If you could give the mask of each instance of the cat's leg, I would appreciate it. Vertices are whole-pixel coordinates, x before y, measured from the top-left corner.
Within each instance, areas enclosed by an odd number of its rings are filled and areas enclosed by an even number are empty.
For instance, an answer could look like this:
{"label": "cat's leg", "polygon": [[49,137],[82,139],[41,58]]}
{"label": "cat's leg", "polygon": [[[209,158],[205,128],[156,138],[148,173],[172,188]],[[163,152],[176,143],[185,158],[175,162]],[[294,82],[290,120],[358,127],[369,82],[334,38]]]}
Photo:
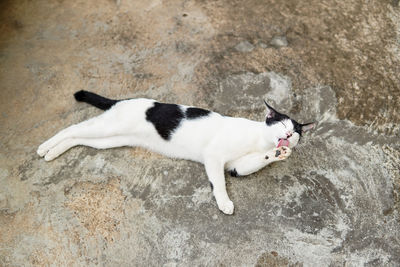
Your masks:
{"label": "cat's leg", "polygon": [[267,165],[272,162],[272,158],[266,158],[266,153],[256,152],[255,153],[251,153],[232,161],[228,162],[225,167],[229,171],[230,175],[235,177],[240,176],[244,176],[256,172]]}
{"label": "cat's leg", "polygon": [[50,161],[54,159],[69,149],[75,146],[80,145],[92,147],[98,149],[105,149],[124,146],[134,146],[135,144],[133,137],[129,136],[110,136],[112,137],[96,138],[69,138],[65,139],[50,149],[44,157],[46,161]]}
{"label": "cat's leg", "polygon": [[230,172],[231,176],[244,176],[256,172],[267,165],[273,162],[283,160],[291,155],[291,148],[283,146],[282,147],[276,148],[266,153],[257,152],[248,154],[240,158],[230,162],[226,163],[226,169]]}
{"label": "cat's leg", "polygon": [[74,125],[60,131],[54,136],[39,146],[37,152],[40,156],[44,156],[48,151],[59,143],[66,139],[75,137],[80,138],[101,138],[121,134],[117,132],[118,127],[117,125],[118,121],[110,114],[106,112],[98,116]]}
{"label": "cat's leg", "polygon": [[216,159],[208,158],[204,163],[207,175],[212,186],[213,192],[219,209],[224,213],[229,215],[234,213],[234,206],[232,201],[230,200],[226,190],[225,178],[224,173],[224,164]]}

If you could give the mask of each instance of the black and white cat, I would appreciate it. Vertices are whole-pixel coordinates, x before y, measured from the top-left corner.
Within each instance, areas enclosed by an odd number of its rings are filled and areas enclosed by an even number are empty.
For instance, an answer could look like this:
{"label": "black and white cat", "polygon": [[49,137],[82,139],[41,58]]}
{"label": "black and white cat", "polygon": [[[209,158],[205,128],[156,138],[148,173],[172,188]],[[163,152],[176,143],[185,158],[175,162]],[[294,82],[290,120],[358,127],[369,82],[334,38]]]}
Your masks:
{"label": "black and white cat", "polygon": [[315,127],[315,123],[300,124],[287,116],[276,111],[266,103],[268,110],[265,121],[259,122],[241,118],[227,117],[214,112],[199,108],[181,105],[160,103],[154,100],[141,98],[125,100],[111,100],[87,91],[79,91],[74,95],[77,101],[83,101],[107,111],[98,116],[66,128],[39,146],[37,153],[47,161],[53,160],[61,154],[72,147],[79,145],[83,145],[101,149],[125,146],[140,146],[170,157],[181,158],[199,162],[204,164],[210,182],[219,208],[224,214],[233,214],[234,206],[227,193],[225,182],[224,170],[228,170],[234,176],[241,176],[250,174],[259,170],[270,163],[286,159],[291,153],[291,148],[297,145],[302,133]]}

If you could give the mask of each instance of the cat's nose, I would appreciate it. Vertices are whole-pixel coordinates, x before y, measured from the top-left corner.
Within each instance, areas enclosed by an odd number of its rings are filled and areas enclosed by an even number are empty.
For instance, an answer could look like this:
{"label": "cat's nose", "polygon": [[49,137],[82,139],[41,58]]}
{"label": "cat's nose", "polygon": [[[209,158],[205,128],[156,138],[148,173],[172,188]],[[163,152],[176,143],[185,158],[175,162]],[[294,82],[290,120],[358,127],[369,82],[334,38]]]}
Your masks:
{"label": "cat's nose", "polygon": [[287,132],[286,134],[287,138],[289,138],[293,135],[292,134],[291,132]]}

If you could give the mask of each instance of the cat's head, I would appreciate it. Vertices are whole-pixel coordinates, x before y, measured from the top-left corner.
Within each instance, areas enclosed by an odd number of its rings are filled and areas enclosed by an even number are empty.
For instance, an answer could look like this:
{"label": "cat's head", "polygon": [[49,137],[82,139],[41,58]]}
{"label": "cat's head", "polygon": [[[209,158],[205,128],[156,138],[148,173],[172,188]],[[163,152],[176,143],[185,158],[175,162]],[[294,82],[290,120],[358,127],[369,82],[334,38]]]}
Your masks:
{"label": "cat's head", "polygon": [[289,141],[289,147],[295,147],[299,141],[302,134],[312,129],[316,126],[316,122],[302,124],[292,119],[288,116],[277,111],[269,105],[268,105],[264,99],[264,102],[267,107],[266,121],[266,125],[272,127],[276,140],[274,140],[277,146],[281,140],[285,140]]}

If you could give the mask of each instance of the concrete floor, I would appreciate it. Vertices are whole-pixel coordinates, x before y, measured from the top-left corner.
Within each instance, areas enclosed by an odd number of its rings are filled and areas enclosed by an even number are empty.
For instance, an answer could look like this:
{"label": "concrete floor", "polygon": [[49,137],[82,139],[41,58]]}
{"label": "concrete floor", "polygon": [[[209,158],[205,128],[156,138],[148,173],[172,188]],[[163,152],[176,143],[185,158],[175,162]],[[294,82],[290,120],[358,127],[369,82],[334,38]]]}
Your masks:
{"label": "concrete floor", "polygon": [[[47,1],[2,0],[0,7],[0,266],[216,266],[400,266],[400,171],[400,12],[399,1],[349,1],[313,0],[306,4],[296,0],[196,1],[172,0],[129,1],[125,0]],[[316,119],[319,123],[315,131],[306,135],[287,161],[274,164],[246,178],[227,178],[228,191],[236,207],[234,216],[227,216],[218,211],[202,165],[192,162],[170,159],[137,148],[123,148],[101,151],[84,147],[73,148],[52,162],[46,162],[35,154],[38,145],[64,127],[102,113],[91,106],[74,102],[72,94],[81,88],[114,98],[145,97],[207,108],[228,115],[260,120],[264,117],[263,99],[268,99],[280,110],[303,122]]]}

